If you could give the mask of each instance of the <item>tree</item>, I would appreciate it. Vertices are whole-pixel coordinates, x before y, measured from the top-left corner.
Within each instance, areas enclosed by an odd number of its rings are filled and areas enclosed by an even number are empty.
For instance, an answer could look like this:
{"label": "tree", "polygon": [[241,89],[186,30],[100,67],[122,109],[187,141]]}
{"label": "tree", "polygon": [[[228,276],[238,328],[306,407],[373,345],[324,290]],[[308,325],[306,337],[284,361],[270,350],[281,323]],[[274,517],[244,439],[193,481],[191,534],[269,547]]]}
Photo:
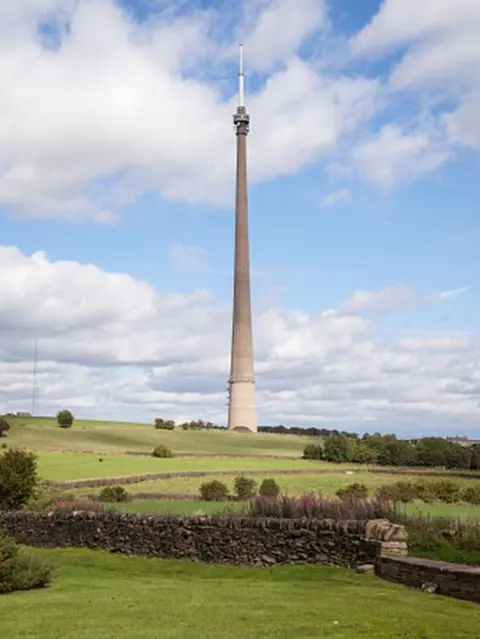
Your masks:
{"label": "tree", "polygon": [[412,466],[415,462],[415,450],[408,441],[394,439],[394,440],[387,441],[379,448],[377,455],[377,462],[381,465],[406,466]]}
{"label": "tree", "polygon": [[374,450],[366,445],[364,442],[356,442],[353,448],[353,451],[351,461],[355,463],[365,464],[372,463],[376,461],[376,454]]}
{"label": "tree", "polygon": [[259,490],[261,496],[276,498],[280,493],[280,488],[274,478],[267,478],[262,481]]}
{"label": "tree", "polygon": [[246,500],[254,497],[257,491],[257,483],[254,479],[241,476],[235,477],[234,485],[234,489],[236,496],[239,500]]}
{"label": "tree", "polygon": [[154,422],[154,425],[155,429],[170,430],[174,430],[175,428],[175,422],[172,420],[165,420],[162,418],[156,418]]}
{"label": "tree", "polygon": [[304,449],[303,454],[303,459],[315,460],[319,460],[323,459],[323,449],[321,445],[307,444]]}
{"label": "tree", "polygon": [[8,432],[10,428],[10,424],[9,423],[4,417],[0,417],[0,438]]}
{"label": "tree", "polygon": [[66,410],[59,411],[57,414],[57,421],[61,428],[69,428],[72,426],[74,419],[73,415],[70,411],[65,409]]}
{"label": "tree", "polygon": [[449,444],[446,440],[441,438],[430,437],[419,440],[415,447],[415,461],[416,465],[430,467],[444,467],[447,465]]}
{"label": "tree", "polygon": [[37,468],[37,459],[34,454],[22,450],[14,449],[6,449],[0,456],[0,510],[16,510],[25,506],[30,499],[35,496],[36,488],[38,483]]}
{"label": "tree", "polygon": [[339,434],[333,435],[326,440],[324,448],[324,458],[326,461],[338,463],[346,462],[350,461],[353,453],[353,443],[346,436]]}
{"label": "tree", "polygon": [[475,445],[471,447],[470,469],[475,470],[480,470],[480,445]]}

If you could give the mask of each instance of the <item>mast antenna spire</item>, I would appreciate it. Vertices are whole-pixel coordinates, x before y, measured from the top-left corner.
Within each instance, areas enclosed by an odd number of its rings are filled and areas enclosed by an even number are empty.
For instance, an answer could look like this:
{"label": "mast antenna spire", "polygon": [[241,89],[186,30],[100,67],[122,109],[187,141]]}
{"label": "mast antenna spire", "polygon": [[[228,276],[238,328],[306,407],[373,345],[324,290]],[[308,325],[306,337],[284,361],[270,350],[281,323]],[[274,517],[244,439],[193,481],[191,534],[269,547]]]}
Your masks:
{"label": "mast antenna spire", "polygon": [[245,107],[245,83],[244,79],[243,56],[243,45],[241,42],[239,45],[239,107]]}

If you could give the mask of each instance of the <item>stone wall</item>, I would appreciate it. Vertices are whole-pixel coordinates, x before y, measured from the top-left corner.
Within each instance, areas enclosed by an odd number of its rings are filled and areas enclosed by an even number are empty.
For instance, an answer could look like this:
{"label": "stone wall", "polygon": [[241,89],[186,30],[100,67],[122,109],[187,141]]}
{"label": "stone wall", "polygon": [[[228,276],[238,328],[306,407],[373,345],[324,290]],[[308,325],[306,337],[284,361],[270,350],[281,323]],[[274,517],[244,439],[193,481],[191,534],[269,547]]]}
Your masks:
{"label": "stone wall", "polygon": [[[84,547],[130,555],[164,558],[185,558],[206,562],[235,565],[268,565],[292,563],[328,564],[350,567],[373,562],[380,556],[388,553],[389,546],[400,543],[390,539],[383,541],[386,527],[374,527],[369,523],[352,521],[259,519],[236,517],[152,517],[113,513],[40,513],[10,512],[0,514],[0,529],[20,543],[31,546],[48,548],[63,547]],[[390,524],[391,529],[401,529]],[[403,543],[405,553],[407,543]]]}
{"label": "stone wall", "polygon": [[375,573],[382,578],[426,591],[430,593],[434,593],[480,603],[480,566],[468,566],[435,561],[413,557],[382,557],[376,562]]}

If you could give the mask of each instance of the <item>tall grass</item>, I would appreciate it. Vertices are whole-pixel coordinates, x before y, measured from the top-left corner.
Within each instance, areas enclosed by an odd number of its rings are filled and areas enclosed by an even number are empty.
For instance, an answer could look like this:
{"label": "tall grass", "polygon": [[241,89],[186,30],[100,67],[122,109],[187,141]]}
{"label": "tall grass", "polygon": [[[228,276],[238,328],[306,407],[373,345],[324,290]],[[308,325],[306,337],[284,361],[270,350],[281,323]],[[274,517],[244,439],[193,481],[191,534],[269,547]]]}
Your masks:
{"label": "tall grass", "polygon": [[480,564],[480,520],[471,518],[437,517],[418,514],[408,514],[402,509],[395,509],[389,518],[396,523],[404,525],[409,535],[409,551],[411,555],[452,562],[471,564]]}
{"label": "tall grass", "polygon": [[285,518],[305,518],[364,521],[379,518],[386,518],[393,522],[405,526],[409,536],[409,554],[416,556],[467,564],[480,564],[480,521],[475,519],[446,517],[431,517],[427,515],[405,513],[405,508],[392,502],[377,499],[363,500],[347,496],[341,499],[329,499],[313,492],[296,497],[282,495],[277,498],[270,498],[258,496],[250,501],[247,511],[248,515],[254,517]]}
{"label": "tall grass", "polygon": [[257,496],[250,501],[248,508],[248,514],[253,517],[286,518],[290,519],[305,518],[364,521],[379,518],[391,518],[395,510],[391,503],[376,499],[364,500],[349,496],[337,499],[326,498],[316,493],[308,493],[297,497],[293,496],[283,495],[276,498],[272,497]]}

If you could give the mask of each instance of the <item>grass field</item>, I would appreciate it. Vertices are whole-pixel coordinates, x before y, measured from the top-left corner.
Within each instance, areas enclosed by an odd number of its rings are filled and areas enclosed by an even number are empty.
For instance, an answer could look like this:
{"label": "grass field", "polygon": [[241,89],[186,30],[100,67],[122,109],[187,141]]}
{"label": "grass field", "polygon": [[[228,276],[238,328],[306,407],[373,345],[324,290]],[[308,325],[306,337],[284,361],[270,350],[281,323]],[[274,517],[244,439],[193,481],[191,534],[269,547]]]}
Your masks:
{"label": "grass field", "polygon": [[44,479],[62,481],[93,478],[130,476],[140,474],[189,471],[244,471],[279,470],[283,469],[304,470],[323,467],[328,468],[327,464],[319,465],[319,462],[310,462],[305,460],[275,459],[266,458],[262,459],[249,458],[245,459],[223,458],[185,458],[159,459],[152,457],[138,457],[122,455],[109,455],[102,457],[98,455],[75,453],[38,453],[38,467],[40,476]]}
{"label": "grass field", "polygon": [[1,635],[13,639],[77,639],[82,636],[91,639],[190,639],[295,639],[321,637],[336,639],[448,639],[477,636],[480,625],[480,608],[473,604],[426,594],[338,568],[307,566],[267,568],[234,568],[147,559],[121,557],[85,550],[58,550],[34,552],[55,563],[56,573],[53,585],[49,589],[3,596],[0,600]]}
{"label": "grass field", "polygon": [[[414,481],[420,478],[415,475],[399,476],[392,474],[374,474],[366,472],[337,471],[330,474],[317,474],[277,475],[275,478],[282,492],[290,494],[300,494],[306,492],[320,492],[325,495],[333,496],[337,490],[354,482],[366,484],[372,497],[376,489],[382,486],[399,481]],[[187,493],[197,496],[201,484],[214,479],[219,479],[223,482],[233,491],[235,476],[224,476],[220,477],[212,475],[201,477],[185,477],[148,481],[130,485],[125,485],[125,489],[130,492],[153,493],[170,493],[174,494]],[[455,478],[455,482],[462,486],[468,486],[479,480]],[[252,470],[248,475],[254,479],[260,484],[264,476]],[[92,488],[84,488],[74,491],[80,494],[92,494]],[[313,462],[315,468],[330,468],[325,465]],[[290,467],[284,462],[280,468],[285,469]],[[294,470],[297,462],[289,461]],[[268,470],[268,465],[263,463],[264,470]],[[308,470],[308,465],[301,468]],[[306,465],[310,462],[302,462]],[[271,469],[275,471],[275,466]]]}
{"label": "grass field", "polygon": [[305,437],[286,435],[279,436],[268,434],[239,434],[217,431],[169,431],[155,430],[153,425],[79,420],[75,420],[73,428],[64,430],[59,428],[54,419],[29,418],[31,419],[9,418],[11,426],[8,438],[12,444],[27,447],[33,450],[72,450],[122,453],[126,451],[150,451],[159,443],[165,444],[177,453],[196,453],[252,455],[270,454],[300,457],[306,444],[315,439]]}

